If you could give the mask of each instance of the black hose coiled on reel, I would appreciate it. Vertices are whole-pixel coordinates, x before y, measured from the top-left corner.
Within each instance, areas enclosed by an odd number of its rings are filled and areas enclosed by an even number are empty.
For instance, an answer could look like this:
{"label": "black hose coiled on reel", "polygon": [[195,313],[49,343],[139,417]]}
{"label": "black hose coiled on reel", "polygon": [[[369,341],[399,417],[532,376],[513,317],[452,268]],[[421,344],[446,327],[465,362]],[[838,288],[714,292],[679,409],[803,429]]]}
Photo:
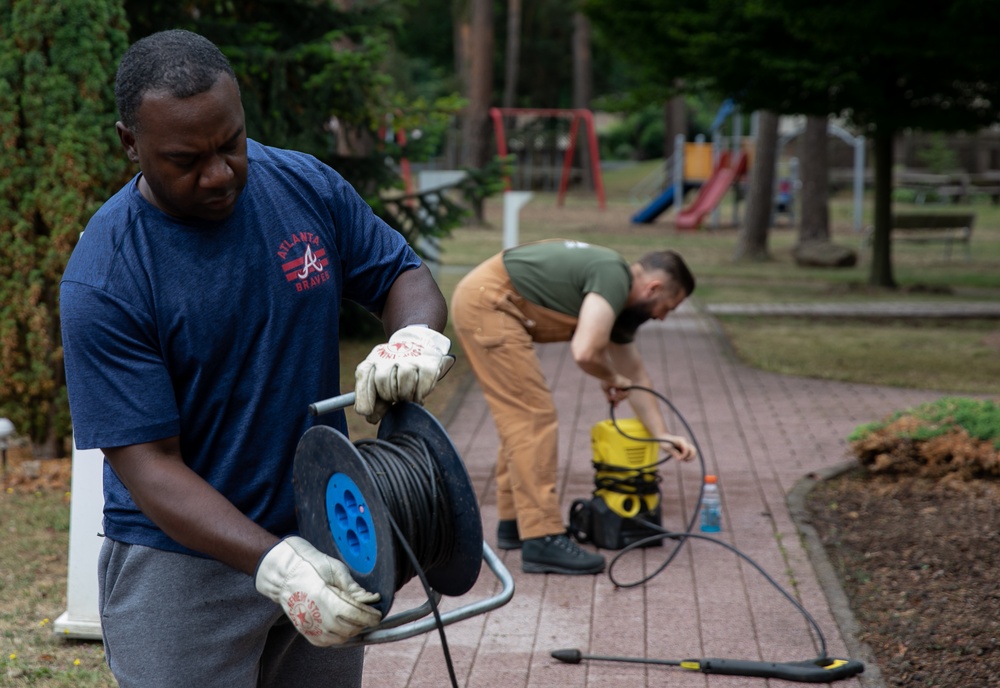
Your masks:
{"label": "black hose coiled on reel", "polygon": [[434,598],[425,571],[446,563],[452,555],[456,540],[452,531],[452,515],[442,487],[443,476],[425,438],[399,431],[384,439],[363,439],[355,443],[355,447],[367,465],[376,488],[389,513],[389,520],[396,537],[397,553],[395,557],[395,590],[399,590],[415,576],[419,576],[434,615],[451,684],[456,688],[458,684],[438,605]]}
{"label": "black hose coiled on reel", "polygon": [[401,552],[395,559],[396,591],[417,575],[417,565],[422,570],[432,569],[444,563],[452,554],[455,541],[451,528],[452,518],[448,502],[441,488],[443,478],[429,446],[423,438],[407,433],[397,433],[385,439],[363,439],[356,442],[355,446],[368,465],[380,497],[388,509],[392,520],[399,529],[398,535],[411,549],[415,562]]}

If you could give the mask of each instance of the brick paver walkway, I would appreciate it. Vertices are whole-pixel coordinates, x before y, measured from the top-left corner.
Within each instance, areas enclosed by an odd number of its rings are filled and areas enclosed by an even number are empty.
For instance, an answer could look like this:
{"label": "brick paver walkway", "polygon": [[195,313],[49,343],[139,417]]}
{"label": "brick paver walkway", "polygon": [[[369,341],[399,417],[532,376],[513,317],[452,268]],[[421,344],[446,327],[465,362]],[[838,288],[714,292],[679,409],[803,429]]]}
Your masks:
{"label": "brick paver walkway", "polygon": [[[786,686],[786,681],[700,674],[675,667],[590,661],[568,666],[549,657],[552,649],[579,648],[584,654],[675,659],[715,657],[797,662],[817,657],[819,650],[804,618],[747,563],[715,543],[692,540],[663,572],[641,587],[617,588],[606,575],[571,577],[521,573],[519,552],[500,552],[517,585],[510,604],[447,627],[446,633],[459,685],[471,688],[744,687]],[[791,517],[786,497],[803,477],[841,465],[848,459],[846,437],[854,427],[897,410],[937,398],[939,393],[795,378],[754,370],[741,365],[728,350],[712,316],[687,304],[663,323],[651,322],[640,329],[639,343],[657,390],[666,395],[686,418],[703,453],[709,473],[718,474],[723,504],[723,540],[751,557],[795,596],[823,629],[830,656],[848,656],[848,647],[821,581]],[[589,429],[610,414],[597,383],[574,366],[565,344],[541,345],[538,350],[560,410],[562,498],[565,512],[574,498],[588,497],[593,486]],[[492,478],[497,437],[479,387],[473,382],[446,427],[469,470],[480,500],[486,540],[495,547],[496,514]],[[367,648],[366,688],[440,688],[450,685],[438,635],[433,633]],[[696,498],[701,474],[697,463],[661,467],[665,528],[681,532]],[[629,552],[614,569],[615,580],[628,583],[655,569],[673,547],[669,546]],[[447,609],[490,595],[498,586],[486,568],[467,597],[443,600]],[[419,605],[424,595],[410,583],[399,592],[393,612]],[[835,684],[856,687],[873,685],[877,668],[862,677]]]}

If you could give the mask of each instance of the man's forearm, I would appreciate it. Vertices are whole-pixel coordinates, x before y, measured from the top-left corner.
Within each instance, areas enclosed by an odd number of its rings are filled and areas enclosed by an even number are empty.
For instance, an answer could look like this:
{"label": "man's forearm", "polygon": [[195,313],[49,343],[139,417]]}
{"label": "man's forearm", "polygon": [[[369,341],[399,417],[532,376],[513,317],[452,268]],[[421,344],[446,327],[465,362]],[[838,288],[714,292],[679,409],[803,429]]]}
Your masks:
{"label": "man's forearm", "polygon": [[605,355],[593,355],[586,358],[576,358],[575,362],[585,373],[602,381],[612,386],[617,379],[623,377],[613,367],[609,358]]}
{"label": "man's forearm", "polygon": [[[669,433],[657,398],[653,395],[646,391],[633,389],[629,392],[628,401],[636,415],[652,436],[661,436]],[[652,389],[652,384],[643,362],[634,344],[619,345],[612,349],[611,359],[618,368],[632,381],[632,385]]]}
{"label": "man's forearm", "polygon": [[441,333],[447,322],[447,304],[428,268],[423,264],[415,268],[401,273],[396,279],[390,289],[380,316],[387,336],[407,325],[414,324],[423,324]]}
{"label": "man's forearm", "polygon": [[631,407],[651,436],[658,437],[668,434],[667,427],[656,398],[647,392],[633,389],[629,394],[628,400]]}
{"label": "man's forearm", "polygon": [[262,554],[280,539],[253,522],[220,493],[194,472],[176,455],[159,452],[149,444],[105,450],[113,468],[122,480],[139,509],[167,535],[183,546],[216,559],[236,569],[252,574]]}

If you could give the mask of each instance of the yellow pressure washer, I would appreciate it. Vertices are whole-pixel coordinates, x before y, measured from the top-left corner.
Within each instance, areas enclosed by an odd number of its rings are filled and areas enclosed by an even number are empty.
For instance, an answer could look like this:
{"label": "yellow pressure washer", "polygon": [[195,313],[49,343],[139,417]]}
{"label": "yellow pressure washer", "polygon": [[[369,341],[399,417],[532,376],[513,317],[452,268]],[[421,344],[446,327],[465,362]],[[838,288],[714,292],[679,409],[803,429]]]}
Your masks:
{"label": "yellow pressure washer", "polygon": [[[619,420],[607,419],[596,424],[591,428],[592,461],[595,472],[595,488],[590,499],[576,499],[571,506],[569,516],[570,533],[581,543],[591,543],[602,549],[622,549],[634,543],[648,539],[652,531],[639,521],[661,526],[661,515],[658,467],[659,443],[652,441],[652,437],[640,420],[632,418]],[[653,539],[647,544],[657,546],[662,545],[662,540]]]}

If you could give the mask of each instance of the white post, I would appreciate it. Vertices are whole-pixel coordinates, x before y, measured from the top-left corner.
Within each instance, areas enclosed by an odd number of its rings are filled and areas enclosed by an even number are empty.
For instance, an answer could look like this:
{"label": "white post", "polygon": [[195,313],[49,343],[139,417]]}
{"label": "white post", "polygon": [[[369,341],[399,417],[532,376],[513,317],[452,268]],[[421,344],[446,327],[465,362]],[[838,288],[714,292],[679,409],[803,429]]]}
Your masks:
{"label": "white post", "polygon": [[504,199],[503,206],[503,246],[505,250],[518,245],[519,239],[519,211],[533,196],[533,192],[515,191],[506,191],[503,195]]}
{"label": "white post", "polygon": [[72,459],[72,468],[67,595],[67,609],[54,623],[55,634],[70,638],[101,639],[101,626],[98,605],[98,558],[103,538],[99,535],[103,530],[103,453],[98,449],[78,450],[74,444]]}

